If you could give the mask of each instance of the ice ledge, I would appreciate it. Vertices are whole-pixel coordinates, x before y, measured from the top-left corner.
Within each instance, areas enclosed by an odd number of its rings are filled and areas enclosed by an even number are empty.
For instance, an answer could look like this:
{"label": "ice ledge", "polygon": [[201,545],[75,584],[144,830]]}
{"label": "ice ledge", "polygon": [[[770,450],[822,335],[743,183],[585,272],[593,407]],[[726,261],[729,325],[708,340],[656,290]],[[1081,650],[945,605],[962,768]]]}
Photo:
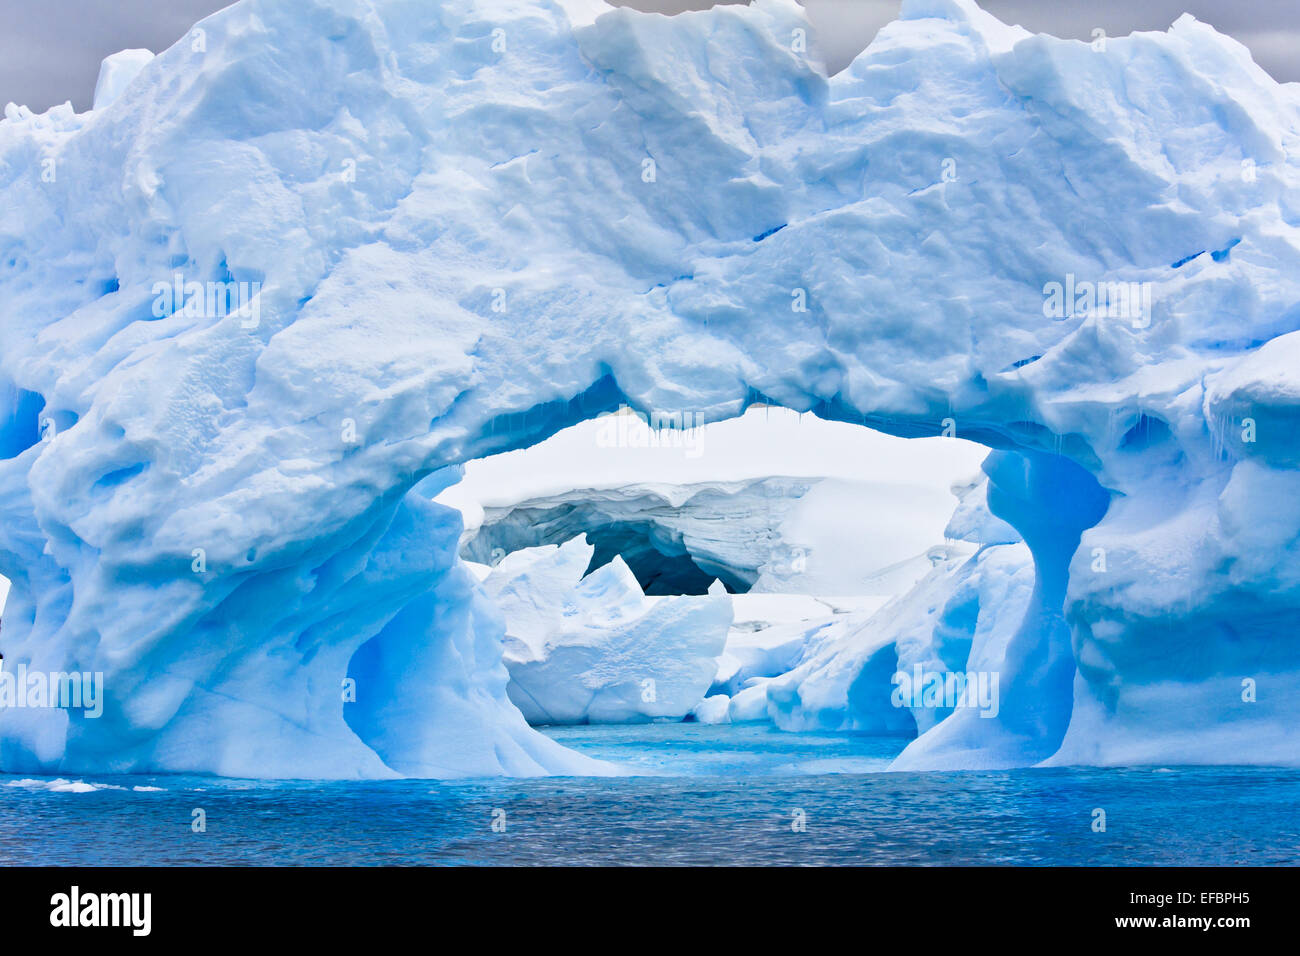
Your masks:
{"label": "ice ledge", "polygon": [[152,51],[145,49],[125,49],[103,59],[93,98],[92,110],[100,110],[106,108],[116,99],[155,56]]}

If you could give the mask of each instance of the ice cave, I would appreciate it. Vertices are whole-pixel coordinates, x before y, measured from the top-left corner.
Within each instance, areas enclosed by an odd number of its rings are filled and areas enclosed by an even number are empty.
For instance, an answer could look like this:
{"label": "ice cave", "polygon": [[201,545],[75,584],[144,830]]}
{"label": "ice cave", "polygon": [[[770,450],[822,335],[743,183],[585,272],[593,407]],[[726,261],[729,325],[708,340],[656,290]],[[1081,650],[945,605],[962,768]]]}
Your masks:
{"label": "ice cave", "polygon": [[[1190,17],[1096,47],[1005,26],[969,0],[904,0],[903,11],[846,70],[828,77],[793,0],[661,17],[584,1],[247,0],[211,16],[160,56],[126,55],[106,65],[92,111],[7,109],[0,131],[0,571],[11,583],[0,638],[6,668],[103,673],[103,716],[41,708],[0,710],[0,772],[176,772],[306,779],[618,773],[540,734],[532,724],[627,720],[768,721],[783,729],[848,729],[913,738],[893,764],[900,771],[1094,764],[1300,763],[1300,645],[1294,638],[1300,592],[1300,95],[1256,66],[1243,46]],[[898,706],[897,676],[945,677],[997,675],[997,706]],[[670,423],[657,448],[621,447],[646,418]],[[762,433],[759,464],[726,442]],[[211,285],[239,289],[222,308],[196,296]]]}

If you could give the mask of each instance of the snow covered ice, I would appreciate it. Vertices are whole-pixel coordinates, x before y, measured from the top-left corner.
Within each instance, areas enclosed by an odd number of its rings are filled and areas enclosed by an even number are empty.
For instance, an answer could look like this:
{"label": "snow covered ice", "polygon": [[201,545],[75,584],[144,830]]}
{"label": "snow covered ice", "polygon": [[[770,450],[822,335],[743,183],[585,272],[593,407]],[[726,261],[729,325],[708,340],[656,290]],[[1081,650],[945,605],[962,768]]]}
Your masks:
{"label": "snow covered ice", "polygon": [[[758,402],[907,438],[952,435],[988,446],[986,503],[967,512],[973,550],[946,555],[876,614],[851,612],[791,670],[739,690],[727,717],[918,732],[897,766],[924,769],[1064,763],[1298,763],[1300,648],[1292,633],[1300,604],[1300,378],[1300,86],[1276,84],[1238,43],[1185,15],[1167,31],[1108,39],[1102,48],[1007,27],[966,0],[914,0],[843,73],[827,78],[800,7],[786,0],[660,18],[587,0],[485,0],[412,4],[395,0],[242,0],[155,57],[110,57],[89,113],[7,106],[0,127],[0,570],[12,583],[2,630],[6,666],[105,674],[103,717],[54,708],[0,711],[0,771],[52,775],[166,771],[309,778],[608,772],[531,729],[508,693],[504,616],[462,557],[462,514],[437,499],[473,460],[526,447],[622,406],[722,423]],[[914,711],[889,704],[890,675],[927,661],[948,671],[998,670],[1000,710]]]}
{"label": "snow covered ice", "polygon": [[506,616],[505,660],[510,673],[509,696],[532,724],[635,722],[657,718],[684,718],[704,696],[715,675],[732,619],[731,602],[719,583],[708,596],[683,595],[648,603],[635,578],[620,557],[583,577],[595,549],[581,537],[562,545],[517,551],[484,578],[485,588]]}
{"label": "snow covered ice", "polygon": [[104,109],[117,99],[127,86],[155,56],[151,51],[144,49],[131,49],[121,51],[106,58],[103,61],[94,93],[92,109],[96,111]]}

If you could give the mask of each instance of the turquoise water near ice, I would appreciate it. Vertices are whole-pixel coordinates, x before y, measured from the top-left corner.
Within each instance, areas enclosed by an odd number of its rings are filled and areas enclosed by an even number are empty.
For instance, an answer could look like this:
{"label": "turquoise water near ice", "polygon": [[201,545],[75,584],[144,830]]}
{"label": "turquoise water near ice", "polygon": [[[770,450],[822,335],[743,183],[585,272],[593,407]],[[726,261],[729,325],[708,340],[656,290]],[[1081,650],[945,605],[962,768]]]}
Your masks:
{"label": "turquoise water near ice", "polygon": [[[566,745],[634,769],[634,777],[344,783],[250,781],[184,776],[32,778],[0,775],[0,864],[162,865],[197,864],[371,865],[378,864],[850,864],[1295,865],[1300,862],[1300,770],[1221,767],[1050,769],[932,774],[881,772],[905,741],[846,734],[787,734],[763,725],[715,726],[676,724],[548,729]],[[1092,830],[1095,808],[1106,810],[1106,832]],[[191,830],[196,807],[206,814],[206,832]]]}

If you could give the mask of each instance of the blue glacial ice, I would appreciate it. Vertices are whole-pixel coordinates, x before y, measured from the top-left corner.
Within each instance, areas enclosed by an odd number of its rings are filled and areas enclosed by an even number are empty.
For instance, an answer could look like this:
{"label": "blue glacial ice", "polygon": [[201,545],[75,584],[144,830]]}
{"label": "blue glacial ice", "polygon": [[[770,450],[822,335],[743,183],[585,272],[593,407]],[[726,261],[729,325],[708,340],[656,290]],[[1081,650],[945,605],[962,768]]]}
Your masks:
{"label": "blue glacial ice", "polygon": [[531,724],[621,723],[685,717],[704,696],[713,681],[732,621],[731,600],[718,581],[705,596],[681,595],[648,601],[626,563],[619,557],[589,574],[585,573],[595,550],[582,536],[557,547],[545,546],[513,552],[484,577],[484,588],[505,616],[505,661],[511,678],[506,692]]}
{"label": "blue glacial ice", "polygon": [[[1300,549],[1300,86],[1274,83],[1239,44],[1185,15],[1168,30],[1088,44],[1008,28],[966,0],[911,0],[848,69],[828,79],[799,6],[778,0],[664,18],[584,0],[245,0],[206,19],[171,49],[106,65],[94,111],[5,109],[0,134],[0,571],[13,582],[2,629],[7,666],[103,672],[108,697],[99,720],[68,709],[0,709],[0,770],[36,774],[168,771],[311,778],[603,772],[529,727],[507,695],[502,616],[460,555],[461,514],[433,500],[471,460],[524,447],[621,405],[725,421],[758,401],[907,437],[953,434],[992,447],[975,554],[945,560],[875,620],[838,624],[842,646],[818,645],[796,669],[736,695],[729,710],[800,726],[917,725],[898,766],[931,769],[1052,763],[1298,763]],[[893,670],[924,662],[1000,673],[1000,710],[918,714],[880,702]]]}

